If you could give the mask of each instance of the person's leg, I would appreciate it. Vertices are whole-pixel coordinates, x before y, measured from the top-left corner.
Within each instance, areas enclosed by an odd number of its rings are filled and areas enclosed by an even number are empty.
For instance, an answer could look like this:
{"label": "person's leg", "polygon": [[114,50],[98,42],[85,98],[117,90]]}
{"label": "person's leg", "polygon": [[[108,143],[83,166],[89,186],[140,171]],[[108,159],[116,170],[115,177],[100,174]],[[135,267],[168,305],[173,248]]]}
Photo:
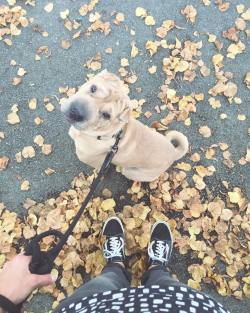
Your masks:
{"label": "person's leg", "polygon": [[125,269],[124,264],[125,257],[124,250],[124,230],[121,222],[117,217],[112,217],[107,220],[104,225],[103,229],[103,233],[107,238],[104,244],[103,251],[104,256],[107,260],[107,264],[100,275],[95,278],[84,284],[76,290],[72,296],[62,301],[59,306],[56,310],[57,313],[63,308],[68,306],[73,303],[75,303],[85,297],[91,297],[93,294],[100,293],[107,291],[117,290],[121,288],[125,288],[130,286],[131,276],[129,272]]}
{"label": "person's leg", "polygon": [[142,284],[146,286],[157,285],[161,286],[160,287],[177,286],[186,286],[185,284],[181,283],[172,277],[172,276],[167,270],[164,266],[159,265],[152,268],[145,272],[142,278]]}
{"label": "person's leg", "polygon": [[118,264],[112,263],[114,264],[109,264],[105,267],[100,275],[92,279],[85,284],[84,284],[75,291],[74,295],[78,297],[78,296],[83,297],[88,297],[96,293],[100,293],[111,290],[116,290],[121,288],[125,288],[130,286],[130,275],[126,269],[122,266]]}
{"label": "person's leg", "polygon": [[101,293],[107,291],[117,290],[122,288],[126,288],[130,286],[130,279],[131,281],[130,273],[122,266],[118,264],[113,263],[109,264],[105,267],[100,275],[92,279],[77,289],[72,296],[63,300],[57,308],[55,312],[59,312],[62,308],[67,307],[72,303],[76,303],[80,301],[83,297],[89,297],[97,293]]}
{"label": "person's leg", "polygon": [[155,285],[159,285],[163,287],[171,285],[180,286],[185,286],[181,283],[172,278],[172,277],[166,268],[167,265],[171,256],[173,245],[173,240],[170,228],[166,222],[160,221],[154,224],[152,228],[150,242],[148,247],[148,251],[149,261],[148,270],[144,274],[142,278],[142,284],[146,286]]}

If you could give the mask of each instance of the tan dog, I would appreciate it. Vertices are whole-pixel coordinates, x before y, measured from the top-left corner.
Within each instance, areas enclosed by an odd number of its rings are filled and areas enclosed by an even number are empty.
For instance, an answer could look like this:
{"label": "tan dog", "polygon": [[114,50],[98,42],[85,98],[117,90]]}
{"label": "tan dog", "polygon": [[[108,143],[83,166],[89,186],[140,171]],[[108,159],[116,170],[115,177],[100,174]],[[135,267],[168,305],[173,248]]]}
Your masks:
{"label": "tan dog", "polygon": [[188,140],[182,133],[175,131],[170,131],[164,136],[131,117],[130,114],[130,101],[127,88],[117,76],[104,70],[84,84],[75,95],[72,96],[63,103],[61,109],[64,113],[71,124],[69,134],[75,142],[77,156],[83,162],[96,168],[100,168],[106,155],[115,141],[115,137],[119,130],[123,129],[123,135],[120,141],[118,151],[111,163],[122,166],[122,172],[128,179],[147,182],[155,180],[165,171],[170,167],[172,163],[185,155],[188,150]]}

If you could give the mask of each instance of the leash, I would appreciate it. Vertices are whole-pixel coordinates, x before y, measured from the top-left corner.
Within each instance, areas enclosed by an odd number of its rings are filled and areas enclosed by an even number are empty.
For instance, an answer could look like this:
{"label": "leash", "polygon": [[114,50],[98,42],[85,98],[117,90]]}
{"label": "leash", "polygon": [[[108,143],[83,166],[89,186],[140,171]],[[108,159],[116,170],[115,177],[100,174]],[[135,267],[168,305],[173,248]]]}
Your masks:
{"label": "leash", "polygon": [[[85,209],[88,203],[92,197],[97,187],[100,182],[102,177],[106,174],[114,157],[118,150],[118,145],[121,138],[123,130],[122,129],[115,135],[116,139],[114,144],[111,149],[106,156],[105,159],[97,176],[94,180],[90,188],[90,190],[80,208],[67,230],[64,234],[59,231],[55,230],[49,230],[42,233],[38,235],[29,242],[25,249],[25,255],[33,256],[32,257],[29,267],[30,272],[34,274],[46,274],[50,273],[53,267],[54,261],[66,243],[69,237],[72,233],[74,228],[79,220]],[[47,251],[41,251],[39,243],[41,242],[41,240],[49,236],[54,236],[58,243],[53,246],[52,248]]]}

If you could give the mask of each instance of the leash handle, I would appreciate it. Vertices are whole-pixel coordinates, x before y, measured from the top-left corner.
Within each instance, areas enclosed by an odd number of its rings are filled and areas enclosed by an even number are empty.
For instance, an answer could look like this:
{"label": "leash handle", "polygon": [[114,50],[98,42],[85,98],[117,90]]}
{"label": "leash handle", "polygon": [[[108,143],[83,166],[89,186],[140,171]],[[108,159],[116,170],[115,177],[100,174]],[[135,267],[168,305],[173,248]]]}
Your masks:
{"label": "leash handle", "polygon": [[41,275],[50,273],[53,267],[54,261],[54,260],[57,256],[59,254],[60,250],[58,250],[58,244],[57,244],[49,250],[47,251],[41,251],[40,244],[41,240],[49,236],[54,236],[56,240],[57,239],[61,240],[62,239],[64,235],[60,232],[56,230],[50,230],[42,233],[38,235],[33,239],[29,242],[29,243],[25,248],[25,255],[32,256],[32,257],[31,261],[29,265],[29,269],[32,274],[39,274]]}

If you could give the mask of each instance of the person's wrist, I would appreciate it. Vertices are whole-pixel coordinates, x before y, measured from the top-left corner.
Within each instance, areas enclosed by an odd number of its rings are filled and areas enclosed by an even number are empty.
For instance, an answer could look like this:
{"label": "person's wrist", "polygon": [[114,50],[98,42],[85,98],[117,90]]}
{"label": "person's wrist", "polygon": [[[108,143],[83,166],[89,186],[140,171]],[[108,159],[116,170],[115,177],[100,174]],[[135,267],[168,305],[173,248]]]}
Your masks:
{"label": "person's wrist", "polygon": [[[20,308],[22,307],[18,306],[11,301],[9,299],[2,295],[0,295],[0,307],[2,308],[2,312],[15,313],[20,313]],[[1,310],[0,312],[1,313]]]}
{"label": "person's wrist", "polygon": [[8,290],[2,290],[0,287],[0,295],[1,295],[6,298],[10,301],[16,305],[20,303],[17,303],[17,299],[14,297],[12,293],[7,291]]}
{"label": "person's wrist", "polygon": [[0,295],[4,296],[6,298],[16,305],[19,304],[17,300],[15,293],[14,295],[14,291],[13,289],[15,288],[9,288],[11,287],[7,284],[3,284],[4,279],[2,280],[0,275]]}

